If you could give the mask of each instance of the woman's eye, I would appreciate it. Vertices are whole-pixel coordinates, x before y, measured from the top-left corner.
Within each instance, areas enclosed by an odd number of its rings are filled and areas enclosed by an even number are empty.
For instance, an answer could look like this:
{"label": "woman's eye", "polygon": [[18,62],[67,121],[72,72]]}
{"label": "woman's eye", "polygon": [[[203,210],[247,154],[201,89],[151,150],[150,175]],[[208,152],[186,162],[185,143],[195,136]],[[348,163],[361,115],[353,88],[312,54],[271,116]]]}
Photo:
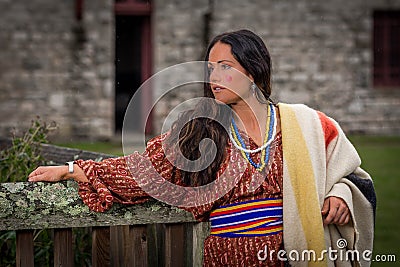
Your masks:
{"label": "woman's eye", "polygon": [[208,70],[209,75],[214,69],[214,67],[210,66],[208,66],[207,68]]}
{"label": "woman's eye", "polygon": [[226,70],[231,68],[231,66],[226,64],[222,64],[221,67],[223,70]]}

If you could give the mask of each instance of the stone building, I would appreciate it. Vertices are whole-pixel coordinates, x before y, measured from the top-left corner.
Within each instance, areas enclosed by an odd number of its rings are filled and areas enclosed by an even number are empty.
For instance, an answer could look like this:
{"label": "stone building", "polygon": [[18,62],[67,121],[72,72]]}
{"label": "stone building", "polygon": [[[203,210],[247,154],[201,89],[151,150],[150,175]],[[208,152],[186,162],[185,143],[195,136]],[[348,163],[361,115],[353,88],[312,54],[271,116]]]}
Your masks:
{"label": "stone building", "polygon": [[[115,0],[86,0],[64,1],[37,0],[25,1],[1,0],[0,5],[0,89],[2,93],[0,97],[0,135],[6,136],[11,128],[27,126],[37,114],[45,121],[55,120],[60,128],[58,138],[63,139],[94,139],[120,137],[126,105],[141,83],[154,74],[176,64],[203,59],[206,43],[215,35],[224,31],[247,28],[261,35],[270,50],[273,62],[273,99],[283,102],[296,103],[300,102],[321,110],[338,120],[347,133],[400,135],[400,1],[378,0],[329,1],[303,0],[294,1],[288,0],[189,0],[185,1],[171,0]],[[186,99],[201,95],[201,91],[195,89],[181,90],[177,88],[158,101],[147,124],[147,131],[153,134],[159,133],[164,119],[175,106]],[[137,121],[132,125],[138,125],[147,118],[147,112],[157,97],[169,89],[163,83],[143,88],[134,109]],[[168,77],[173,81],[177,77]]]}

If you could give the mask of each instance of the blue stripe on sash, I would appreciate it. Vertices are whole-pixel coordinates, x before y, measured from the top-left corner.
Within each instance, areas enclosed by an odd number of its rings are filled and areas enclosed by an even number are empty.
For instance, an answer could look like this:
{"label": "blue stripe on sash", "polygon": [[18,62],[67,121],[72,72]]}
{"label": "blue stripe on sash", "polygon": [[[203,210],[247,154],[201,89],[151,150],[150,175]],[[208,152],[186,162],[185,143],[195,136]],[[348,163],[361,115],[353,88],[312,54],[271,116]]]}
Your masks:
{"label": "blue stripe on sash", "polygon": [[212,212],[210,217],[211,225],[211,234],[224,237],[255,236],[262,236],[274,234],[281,232],[283,229],[283,223],[282,219],[283,215],[282,200],[281,198],[268,198],[266,199],[261,199],[237,203],[221,206]]}

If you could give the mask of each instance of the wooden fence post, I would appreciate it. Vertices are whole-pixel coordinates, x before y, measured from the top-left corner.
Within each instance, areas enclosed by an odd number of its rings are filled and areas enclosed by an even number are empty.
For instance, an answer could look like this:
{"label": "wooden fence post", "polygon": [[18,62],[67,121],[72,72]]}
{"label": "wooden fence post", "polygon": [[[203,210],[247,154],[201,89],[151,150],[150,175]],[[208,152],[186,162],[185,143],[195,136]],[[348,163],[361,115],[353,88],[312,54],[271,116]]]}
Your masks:
{"label": "wooden fence post", "polygon": [[125,238],[124,238],[127,234],[127,226],[111,226],[110,229],[110,262],[111,266],[116,267],[120,267],[124,266],[125,259],[125,255],[124,251],[126,245],[124,241]]}
{"label": "wooden fence post", "polygon": [[34,265],[34,252],[33,231],[35,230],[19,230],[17,231],[16,232],[16,266],[19,267],[33,267]]}
{"label": "wooden fence post", "polygon": [[203,265],[203,258],[204,242],[210,231],[210,227],[209,223],[205,222],[202,222],[198,223],[190,223],[191,227],[188,229],[192,231],[192,259],[191,266],[198,267],[204,266]]}
{"label": "wooden fence post", "polygon": [[166,224],[165,229],[166,227],[165,236],[165,267],[181,267],[185,266],[185,245],[184,247],[185,241],[185,224]]}
{"label": "wooden fence post", "polygon": [[152,224],[148,225],[148,236],[147,240],[148,248],[148,262],[150,267],[166,266],[165,265],[165,224],[161,224],[157,223],[159,224]]}
{"label": "wooden fence post", "polygon": [[54,266],[61,267],[73,267],[74,265],[74,259],[72,241],[72,230],[71,228],[59,229],[61,228],[58,228],[54,229]]}
{"label": "wooden fence post", "polygon": [[110,227],[110,238],[111,266],[115,267],[132,266],[139,267],[143,266],[144,267],[148,266],[147,226],[145,225],[138,225],[132,226],[126,225],[124,226],[116,226]]}
{"label": "wooden fence post", "polygon": [[92,266],[95,267],[103,267],[110,266],[110,227],[93,227],[92,230]]}
{"label": "wooden fence post", "polygon": [[130,231],[130,233],[129,237],[133,244],[130,247],[130,254],[132,254],[132,266],[144,267],[148,266],[148,235],[147,226],[145,225],[134,225],[136,226],[131,226],[129,227]]}

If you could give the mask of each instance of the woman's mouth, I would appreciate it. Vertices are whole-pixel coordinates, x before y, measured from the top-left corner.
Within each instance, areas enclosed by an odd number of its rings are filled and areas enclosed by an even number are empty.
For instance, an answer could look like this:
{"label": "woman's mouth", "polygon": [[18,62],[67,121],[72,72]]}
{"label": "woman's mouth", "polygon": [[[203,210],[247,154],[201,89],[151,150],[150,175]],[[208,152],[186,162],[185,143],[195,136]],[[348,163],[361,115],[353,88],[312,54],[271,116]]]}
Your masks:
{"label": "woman's mouth", "polygon": [[213,91],[218,92],[227,88],[220,86],[214,86],[212,87]]}

